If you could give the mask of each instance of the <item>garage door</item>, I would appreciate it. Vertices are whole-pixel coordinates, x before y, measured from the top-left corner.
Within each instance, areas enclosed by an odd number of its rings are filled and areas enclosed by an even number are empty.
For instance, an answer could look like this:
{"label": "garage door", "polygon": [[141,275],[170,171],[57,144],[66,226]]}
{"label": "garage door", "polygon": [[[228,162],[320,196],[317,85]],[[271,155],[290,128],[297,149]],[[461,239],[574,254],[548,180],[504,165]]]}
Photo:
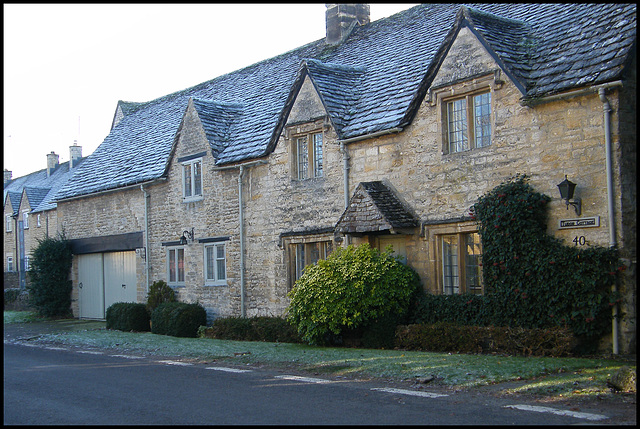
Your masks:
{"label": "garage door", "polygon": [[115,252],[79,255],[78,259],[79,281],[79,318],[104,319],[106,314],[106,309],[114,303],[119,302],[137,302],[137,283],[134,250],[124,252]]}

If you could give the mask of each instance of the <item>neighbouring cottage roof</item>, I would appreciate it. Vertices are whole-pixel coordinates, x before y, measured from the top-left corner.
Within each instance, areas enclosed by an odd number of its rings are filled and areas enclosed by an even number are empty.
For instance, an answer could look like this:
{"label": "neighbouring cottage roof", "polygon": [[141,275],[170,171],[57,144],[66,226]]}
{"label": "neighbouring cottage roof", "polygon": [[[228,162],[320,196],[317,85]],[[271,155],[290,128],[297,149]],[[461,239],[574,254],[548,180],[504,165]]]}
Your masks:
{"label": "neighbouring cottage roof", "polygon": [[328,45],[322,39],[283,54],[175,93],[145,103],[119,102],[112,131],[55,196],[59,199],[71,198],[157,179],[165,174],[176,135],[189,100],[193,99],[218,166],[266,156],[274,149],[298,90],[305,76],[309,76],[319,94],[339,137],[346,139],[410,124],[459,28],[468,27],[475,34],[520,90],[525,101],[583,86],[624,79],[624,67],[635,53],[636,23],[636,4],[604,4],[422,4],[387,18],[356,27],[341,45]]}
{"label": "neighbouring cottage roof", "polygon": [[84,162],[87,158],[81,158],[77,165],[70,171],[68,161],[58,165],[49,177],[45,168],[30,174],[13,179],[4,186],[4,203],[5,205],[9,195],[10,197],[14,215],[17,215],[24,192],[31,208],[31,213],[40,212],[55,209],[57,205],[54,198],[57,191],[65,184]]}
{"label": "neighbouring cottage roof", "polygon": [[349,203],[336,225],[335,231],[342,234],[365,233],[384,231],[394,231],[398,229],[416,227],[418,222],[415,216],[408,211],[393,191],[380,181],[361,182],[356,189]]}

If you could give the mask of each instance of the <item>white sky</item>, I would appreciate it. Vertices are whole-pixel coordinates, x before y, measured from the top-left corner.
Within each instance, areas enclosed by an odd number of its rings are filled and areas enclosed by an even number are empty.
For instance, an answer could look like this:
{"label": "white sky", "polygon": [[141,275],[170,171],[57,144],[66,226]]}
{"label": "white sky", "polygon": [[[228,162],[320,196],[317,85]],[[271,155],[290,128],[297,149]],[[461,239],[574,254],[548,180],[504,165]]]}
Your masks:
{"label": "white sky", "polygon": [[[11,170],[15,179],[46,167],[46,154],[53,151],[59,155],[61,163],[69,160],[69,147],[77,140],[84,156],[91,154],[108,134],[118,100],[142,102],[184,89],[325,37],[325,3],[312,4],[4,4],[4,100],[3,169]],[[370,5],[371,21],[376,20],[409,8],[415,4],[374,4]]]}

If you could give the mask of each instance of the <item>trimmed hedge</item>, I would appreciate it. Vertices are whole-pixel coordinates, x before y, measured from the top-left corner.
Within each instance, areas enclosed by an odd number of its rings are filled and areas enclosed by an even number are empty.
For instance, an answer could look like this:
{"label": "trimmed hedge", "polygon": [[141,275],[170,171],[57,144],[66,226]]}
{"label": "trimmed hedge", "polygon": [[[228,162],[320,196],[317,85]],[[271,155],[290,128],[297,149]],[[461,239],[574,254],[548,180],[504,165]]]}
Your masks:
{"label": "trimmed hedge", "polygon": [[159,305],[153,312],[151,316],[151,333],[179,337],[197,337],[199,328],[206,325],[206,310],[199,304],[191,304],[179,302],[166,302]]}
{"label": "trimmed hedge", "polygon": [[132,331],[143,332],[150,331],[150,318],[145,305],[141,303],[135,303],[121,302],[119,303],[115,303],[108,308],[106,312],[106,328],[124,331]]}
{"label": "trimmed hedge", "polygon": [[396,331],[396,348],[403,349],[435,352],[470,353],[494,353],[529,356],[545,356],[560,357],[571,356],[577,340],[569,327],[554,327],[546,329],[531,329],[487,326],[483,327],[475,326],[463,326],[451,323],[441,322],[434,324],[406,325],[398,327]]}
{"label": "trimmed hedge", "polygon": [[200,331],[199,336],[205,338],[242,341],[259,341],[274,342],[301,343],[302,340],[298,334],[296,328],[289,324],[285,318],[280,317],[256,316],[250,318],[232,317],[215,319],[212,326]]}

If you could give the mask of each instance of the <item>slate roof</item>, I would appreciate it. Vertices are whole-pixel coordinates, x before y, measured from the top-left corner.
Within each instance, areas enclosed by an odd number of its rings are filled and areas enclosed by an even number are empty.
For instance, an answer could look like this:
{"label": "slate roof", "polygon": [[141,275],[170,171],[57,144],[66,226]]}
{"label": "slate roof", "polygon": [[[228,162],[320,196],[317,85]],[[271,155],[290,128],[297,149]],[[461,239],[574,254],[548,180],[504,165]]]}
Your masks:
{"label": "slate roof", "polygon": [[5,205],[9,194],[14,214],[17,216],[24,190],[31,209],[31,213],[40,212],[55,209],[57,205],[54,197],[57,192],[71,177],[80,167],[87,158],[81,158],[76,167],[69,171],[69,161],[65,162],[58,165],[58,166],[48,178],[45,168],[30,174],[13,179],[3,186],[3,200]]}
{"label": "slate roof", "polygon": [[336,225],[336,232],[345,233],[360,233],[382,231],[391,231],[402,228],[412,228],[417,226],[418,222],[414,215],[409,212],[393,191],[380,181],[361,182],[357,187],[349,203]]}
{"label": "slate roof", "polygon": [[471,29],[521,90],[524,102],[534,101],[539,97],[580,87],[623,79],[626,64],[635,52],[636,24],[636,4],[521,4],[422,4],[387,18],[356,27],[346,40],[338,46],[326,45],[324,38],[283,54],[181,91],[144,103],[119,102],[122,118],[69,182],[57,193],[56,198],[64,199],[153,180],[163,176],[169,161],[174,139],[189,99],[193,98],[218,166],[263,157],[269,154],[274,148],[302,79],[307,73],[317,89],[340,138],[346,139],[406,125],[411,122],[457,30],[464,25]]}

